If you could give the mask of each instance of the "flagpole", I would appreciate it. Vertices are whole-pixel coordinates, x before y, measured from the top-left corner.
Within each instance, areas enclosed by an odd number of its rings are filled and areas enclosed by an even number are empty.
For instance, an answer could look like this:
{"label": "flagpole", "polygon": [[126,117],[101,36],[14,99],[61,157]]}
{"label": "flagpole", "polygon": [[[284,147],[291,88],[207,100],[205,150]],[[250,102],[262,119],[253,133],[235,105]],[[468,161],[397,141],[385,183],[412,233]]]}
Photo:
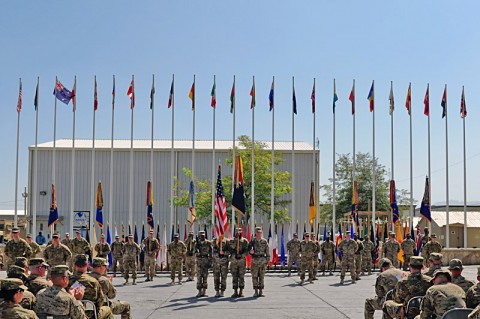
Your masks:
{"label": "flagpole", "polygon": [[[171,176],[170,199],[170,223],[174,225],[174,178],[175,174],[174,170],[175,168],[174,164],[175,160],[174,151],[174,108],[175,110],[174,101],[175,101],[174,96],[174,91],[173,89],[172,99],[172,103],[171,107],[172,111],[171,118],[171,161],[170,166]],[[174,89],[174,81],[175,77],[173,73],[172,75],[172,86]],[[172,233],[171,236],[173,235]]]}
{"label": "flagpole", "polygon": [[[274,218],[274,210],[275,206],[274,197],[274,184],[275,180],[274,175],[275,170],[274,167],[274,153],[275,149],[274,140],[275,142],[274,135],[274,120],[275,116],[274,115],[275,111],[274,100],[274,92],[273,90],[272,102],[271,100],[272,106],[272,138],[271,159],[271,192],[270,223],[271,227],[273,230]],[[272,82],[272,89],[274,90],[275,77],[273,75]]]}
{"label": "flagpole", "polygon": [[[394,110],[393,89],[393,81],[391,81],[391,93],[390,100],[391,98],[390,105],[390,110],[391,130],[391,180],[394,180]],[[393,209],[390,209],[390,220],[393,225]]]}
{"label": "flagpole", "polygon": [[[212,105],[213,109],[212,116],[213,116],[212,120],[213,124],[212,131],[213,140],[212,138],[213,144],[212,157],[212,206],[211,210],[212,212],[211,217],[212,225],[214,225],[215,219],[215,213],[214,215],[215,207],[215,184],[213,181],[215,181],[215,126],[216,122],[215,120],[216,110],[216,106]],[[214,74],[214,91],[216,88],[215,89],[216,82],[216,77]],[[211,93],[214,94],[214,92]],[[216,235],[219,236],[219,234]]]}
{"label": "flagpole", "polygon": [[[52,184],[55,185],[55,169],[56,143],[56,123],[57,103],[57,99],[55,95],[54,96],[54,136],[53,140],[52,159]],[[51,225],[50,230],[52,236],[53,234],[54,225]],[[56,79],[55,86],[58,81],[58,77],[56,75]]]}
{"label": "flagpole", "polygon": [[[193,89],[192,104],[193,107],[192,112],[192,160],[192,180],[194,184],[195,182],[195,95],[196,91],[195,84],[195,75],[194,73],[193,80],[193,85],[194,91]],[[213,228],[213,224],[212,222],[212,226]],[[193,228],[193,223],[192,226]]]}
{"label": "flagpole", "polygon": [[445,83],[445,121],[446,153],[446,244],[446,248],[450,248],[450,243],[449,238],[450,240],[449,219],[449,169],[448,148],[448,122],[447,99],[446,94],[447,86]]}
{"label": "flagpole", "polygon": [[[429,194],[430,204],[432,203],[431,193],[430,188],[431,190],[431,157],[430,138],[430,111],[429,109],[427,117],[428,143],[428,169],[429,187],[429,191],[428,189]],[[431,233],[431,222],[429,222],[428,225],[429,229],[429,233]],[[429,95],[429,84],[427,84],[427,91]],[[410,226],[413,227],[413,225]]]}
{"label": "flagpole", "polygon": [[[375,227],[376,200],[376,168],[375,147],[375,108],[373,108],[372,113],[372,139],[373,145],[372,149],[373,153],[372,182],[372,222]],[[374,81],[372,81],[372,85],[373,89],[374,90]],[[373,96],[374,92],[372,92]]]}
{"label": "flagpole", "polygon": [[[153,170],[154,150],[154,74],[152,74],[152,81],[151,102],[151,139],[150,160],[150,181],[152,185],[153,183]],[[152,214],[153,216],[153,212],[152,210]]]}
{"label": "flagpole", "polygon": [[111,127],[111,137],[110,160],[110,165],[109,188],[109,225],[113,225],[113,176],[114,172],[113,168],[114,140],[114,115],[115,93],[115,75],[113,75],[113,81],[112,100],[112,104]]}
{"label": "flagpole", "polygon": [[464,86],[462,86],[462,96],[463,112],[462,116],[463,128],[463,158],[464,170],[463,168],[464,174],[464,248],[467,248],[468,239],[467,230],[468,230],[467,225],[467,179],[466,156],[466,137],[465,130],[466,132],[465,124],[466,112],[466,108],[464,94]]}
{"label": "flagpole", "polygon": [[[15,206],[14,215],[14,227],[17,227],[18,219],[18,177],[19,155],[19,148],[20,126],[20,119],[21,105],[22,101],[20,99],[20,94],[22,94],[22,82],[20,77],[19,82],[19,99],[17,107],[17,133],[16,154],[16,163],[15,184],[15,203],[14,208]],[[25,206],[24,211],[26,208]]]}
{"label": "flagpole", "polygon": [[75,146],[76,112],[76,103],[77,99],[76,96],[77,92],[76,83],[76,75],[74,78],[74,83],[73,104],[73,110],[72,135],[71,168],[71,178],[70,197],[70,201],[69,224],[69,230],[71,234],[73,231],[73,213],[75,205],[74,206],[75,180]]}
{"label": "flagpole", "polygon": [[[332,224],[335,225],[336,221],[336,164],[336,155],[335,151],[336,137],[335,133],[336,129],[335,107],[334,103],[333,110],[333,155],[332,167],[333,171],[333,183],[332,188],[333,192],[332,201]],[[334,93],[335,95],[336,82],[334,78]]]}
{"label": "flagpole", "polygon": [[134,75],[132,75],[132,90],[131,113],[131,131],[130,148],[130,152],[129,175],[129,215],[128,224],[132,226],[133,208],[133,139],[134,117],[134,106],[133,102],[135,98],[134,87]]}
{"label": "flagpole", "polygon": [[[295,220],[296,213],[295,210],[295,144],[294,146],[295,140],[295,134],[294,136],[295,129],[294,131],[295,126],[293,104],[292,106],[292,220]],[[292,95],[294,91],[294,78],[292,75]],[[293,98],[292,100],[292,105],[293,103]]]}
{"label": "flagpole", "polygon": [[38,87],[39,89],[39,77],[37,77],[37,85],[35,105],[35,146],[34,153],[33,184],[33,188],[31,198],[33,210],[32,214],[33,218],[32,233],[35,237],[36,231],[37,209],[36,197],[37,199],[37,179],[38,171],[37,173],[38,161],[38,122],[39,92]]}
{"label": "flagpole", "polygon": [[[353,161],[352,178],[352,191],[355,192],[355,188],[356,172],[356,148],[355,150],[356,143],[356,139],[355,135],[356,131],[355,130],[356,126],[356,122],[355,113],[353,113],[353,158],[352,163]],[[353,80],[353,89],[352,87],[353,95],[353,100],[352,102],[354,106],[355,102],[355,100],[354,102],[355,96],[355,80]]]}
{"label": "flagpole", "polygon": [[[254,166],[255,156],[254,148],[255,143],[254,132],[254,113],[255,105],[252,105],[251,110],[252,108],[252,145],[251,166],[252,181],[251,184],[251,213],[250,220],[251,230],[254,231],[255,223],[255,200],[254,202],[255,196],[255,170]],[[255,76],[253,76],[253,94],[252,98],[255,99]]]}
{"label": "flagpole", "polygon": [[[318,205],[320,201],[320,196],[318,190],[317,192],[318,182],[316,176],[316,153],[315,155],[316,147],[315,143],[316,133],[316,115],[315,111],[316,111],[313,107],[312,109],[313,128],[312,135],[313,135],[312,140],[313,149],[312,158],[312,178],[314,181],[315,185],[314,190],[316,195],[318,195],[318,199],[315,204],[316,206],[316,212],[319,212]],[[316,79],[314,77],[313,92],[315,92],[315,84]],[[319,220],[319,214],[317,214],[316,218],[316,222],[320,221]]]}
{"label": "flagpole", "polygon": [[[235,163],[236,158],[235,137],[235,96],[233,96],[233,100],[231,101],[232,105],[233,122],[232,149],[233,158],[232,181],[232,197],[235,187],[235,173],[236,175],[235,168],[236,170]],[[232,226],[234,230],[235,228],[235,209],[232,208]],[[233,77],[233,93],[235,93],[235,74]],[[242,225],[237,225],[240,226]]]}
{"label": "flagpole", "polygon": [[[409,218],[410,223],[410,227],[412,227],[413,223],[414,212],[413,199],[413,157],[412,136],[412,104],[410,100],[409,118],[410,134],[410,220]],[[410,85],[409,83],[409,89],[410,87],[411,83]],[[410,93],[411,95],[411,90]]]}

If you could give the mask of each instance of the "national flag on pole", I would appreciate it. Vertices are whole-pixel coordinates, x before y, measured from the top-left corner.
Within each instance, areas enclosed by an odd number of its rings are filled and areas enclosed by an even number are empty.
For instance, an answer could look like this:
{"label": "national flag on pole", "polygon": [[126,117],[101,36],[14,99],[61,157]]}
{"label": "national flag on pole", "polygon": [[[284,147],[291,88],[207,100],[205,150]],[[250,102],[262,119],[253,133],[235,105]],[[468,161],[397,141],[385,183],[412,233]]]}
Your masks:
{"label": "national flag on pole", "polygon": [[214,212],[216,219],[216,230],[217,238],[221,241],[224,237],[229,227],[227,213],[224,190],[222,183],[221,176],[221,167],[219,164],[218,168],[218,172],[216,190],[215,200],[214,207]]}
{"label": "national flag on pole", "polygon": [[55,86],[53,93],[57,99],[64,103],[68,105],[73,96],[71,91],[65,88],[60,81],[57,80]]}
{"label": "national flag on pole", "polygon": [[[112,241],[110,229],[108,223],[107,226],[107,240],[106,240],[109,245],[113,244],[112,243]],[[111,251],[108,255],[108,259],[109,267],[111,267],[113,261],[112,254]]]}
{"label": "national flag on pole", "polygon": [[134,242],[138,244],[139,243],[138,239],[139,241],[137,230],[137,226],[135,223],[134,228]]}
{"label": "national flag on pole", "polygon": [[243,171],[243,166],[242,159],[240,155],[236,155],[235,161],[234,172],[234,189],[232,199],[232,206],[236,211],[244,216],[246,212],[246,208],[244,188]]}
{"label": "national flag on pole", "polygon": [[115,76],[113,76],[113,80],[112,93],[112,109],[114,109],[115,103]]}
{"label": "national flag on pole", "polygon": [[171,108],[173,104],[174,92],[174,81],[172,78],[172,81],[169,95],[168,104],[168,108]]}
{"label": "national flag on pole", "polygon": [[272,111],[274,107],[274,81],[272,80],[271,88],[269,94],[269,110]]}
{"label": "national flag on pole", "polygon": [[192,102],[192,111],[194,111],[195,107],[195,82],[193,82],[191,89],[188,96],[190,98]]}
{"label": "national flag on pole", "polygon": [[430,222],[431,222],[431,215],[430,204],[431,206],[430,199],[430,191],[429,180],[428,176],[426,176],[425,185],[425,189],[423,198],[421,203],[420,212],[421,215]]}
{"label": "national flag on pole", "polygon": [[213,86],[211,92],[211,106],[214,108],[216,108],[216,84],[214,80]]}
{"label": "national flag on pole", "polygon": [[397,221],[399,221],[399,212],[397,202],[396,193],[396,189],[395,182],[396,181],[392,180],[390,182],[390,207],[392,212],[393,220],[393,224],[396,224]]}
{"label": "national flag on pole", "polygon": [[285,266],[286,261],[285,246],[284,228],[284,226],[282,223],[281,243],[280,256],[280,262],[282,266]]}
{"label": "national flag on pole", "polygon": [[335,247],[336,245],[336,254],[337,254],[340,259],[341,257],[341,253],[338,249],[339,246],[341,241],[342,241],[342,235],[341,224],[339,224],[338,233],[336,240]]}
{"label": "national flag on pole", "polygon": [[315,79],[314,82],[311,95],[312,109],[312,113],[315,113],[316,104],[315,99]]}
{"label": "national flag on pole", "polygon": [[464,87],[462,86],[461,102],[460,111],[461,117],[462,119],[466,117],[467,115],[466,103],[465,98],[464,91]]}
{"label": "national flag on pole", "polygon": [[73,108],[73,112],[77,111],[76,110],[76,90],[77,92],[76,86],[77,82],[76,84],[76,76],[74,80],[74,85],[72,91],[72,98]]}
{"label": "national flag on pole", "polygon": [[352,115],[356,114],[355,113],[355,87],[353,83],[352,88],[352,89],[349,96],[349,100],[351,101],[352,109]]}
{"label": "national flag on pole", "polygon": [[148,181],[147,184],[146,202],[147,210],[147,223],[150,227],[150,229],[154,229],[153,209],[154,202],[153,193],[153,185],[151,181]]}
{"label": "national flag on pole", "polygon": [[447,112],[447,94],[446,87],[445,87],[443,95],[441,102],[442,110],[442,118],[444,118],[446,116]]}
{"label": "national flag on pole", "polygon": [[121,226],[122,232],[122,241],[124,244],[126,240],[125,239],[125,227],[123,223],[122,224],[122,228]]}
{"label": "national flag on pole", "polygon": [[351,217],[353,221],[356,225],[357,227],[359,226],[358,211],[359,200],[358,187],[358,182],[355,180],[353,183],[352,200],[351,213]]}
{"label": "national flag on pole", "polygon": [[374,83],[372,80],[372,84],[367,98],[370,102],[370,112],[373,112],[374,110]]}
{"label": "national flag on pole", "polygon": [[55,186],[56,185],[52,184],[52,188],[51,203],[48,221],[48,226],[49,228],[59,220],[57,204],[56,197],[56,191]]}
{"label": "national flag on pole", "polygon": [[429,86],[427,83],[427,88],[424,99],[424,115],[429,116]]}
{"label": "national flag on pole", "polygon": [[315,191],[314,182],[311,182],[310,192],[309,207],[309,222],[312,226],[316,217],[316,210],[315,195]]}
{"label": "national flag on pole", "polygon": [[128,89],[127,94],[131,101],[130,109],[134,109],[135,105],[135,99],[134,84],[134,80],[132,79],[131,83]]}
{"label": "national flag on pole", "polygon": [[97,83],[96,78],[95,76],[94,83],[94,110],[95,112],[98,108],[98,100],[97,87]]}
{"label": "national flag on pole", "polygon": [[407,93],[406,101],[405,105],[409,115],[411,115],[411,83],[409,83],[409,85]]}
{"label": "national flag on pole", "polygon": [[335,113],[336,103],[338,100],[338,96],[336,88],[336,83],[334,78],[334,84],[333,101],[333,113]]}
{"label": "national flag on pole", "polygon": [[36,112],[38,108],[39,90],[39,81],[37,81],[37,83],[35,93],[34,104],[35,110]]}
{"label": "national flag on pole", "polygon": [[393,87],[393,83],[391,83],[391,87],[389,97],[389,104],[390,106],[389,110],[389,114],[392,115],[394,111],[394,98]]}
{"label": "national flag on pole", "polygon": [[150,109],[152,110],[154,106],[154,100],[155,88],[154,83],[154,79],[152,76],[152,85],[150,95]]}
{"label": "national flag on pole", "polygon": [[270,223],[269,227],[269,231],[267,241],[268,239],[269,249],[269,256],[270,254],[269,265],[272,266],[273,264],[273,244],[272,227]]}
{"label": "national flag on pole", "polygon": [[19,93],[18,98],[16,110],[18,113],[21,112],[22,106],[22,82],[20,78],[19,91]]}
{"label": "national flag on pole", "polygon": [[191,181],[190,182],[188,198],[188,203],[189,207],[188,209],[189,211],[187,219],[191,227],[196,220],[196,213],[194,195],[194,184],[193,180]]}
{"label": "national flag on pole", "polygon": [[251,100],[251,109],[253,109],[254,108],[256,104],[255,89],[255,83],[253,79],[253,82],[252,87],[250,92]]}
{"label": "national flag on pole", "polygon": [[[251,267],[252,255],[248,254],[246,258],[246,264],[249,269]],[[250,225],[248,222],[247,229],[247,240],[250,242],[252,238],[251,237],[251,232]]]}
{"label": "national flag on pole", "polygon": [[297,114],[297,104],[296,97],[295,88],[293,85],[292,105],[293,107],[293,113],[296,114]]}
{"label": "national flag on pole", "polygon": [[232,87],[230,97],[230,113],[233,113],[234,109],[235,101],[235,81],[232,85]]}
{"label": "national flag on pole", "polygon": [[101,182],[99,182],[97,187],[96,198],[96,222],[102,233],[103,227],[103,203],[102,186]]}

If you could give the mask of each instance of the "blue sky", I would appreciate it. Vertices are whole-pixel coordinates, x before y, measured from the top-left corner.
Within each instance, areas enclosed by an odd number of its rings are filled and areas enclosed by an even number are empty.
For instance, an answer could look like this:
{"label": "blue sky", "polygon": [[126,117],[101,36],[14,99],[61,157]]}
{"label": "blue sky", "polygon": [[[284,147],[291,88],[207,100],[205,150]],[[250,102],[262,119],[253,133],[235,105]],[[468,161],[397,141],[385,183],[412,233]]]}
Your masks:
{"label": "blue sky", "polygon": [[[231,139],[231,116],[228,110],[233,74],[237,80],[237,134],[251,134],[251,122],[249,92],[253,74],[257,83],[256,139],[271,139],[268,97],[271,80],[275,75],[276,140],[291,140],[291,80],[295,76],[298,111],[295,134],[296,140],[312,141],[310,99],[313,77],[317,84],[317,130],[321,151],[321,183],[327,183],[332,174],[332,104],[333,78],[337,80],[337,153],[352,153],[352,121],[348,96],[354,78],[357,92],[357,152],[371,152],[371,117],[366,99],[371,81],[375,80],[377,156],[380,162],[390,168],[390,119],[388,113],[388,100],[390,81],[394,83],[396,105],[395,118],[395,172],[397,187],[409,189],[409,129],[405,101],[408,84],[412,83],[413,122],[414,198],[421,200],[427,168],[427,120],[423,113],[423,99],[427,84],[430,83],[432,150],[432,202],[445,200],[445,133],[440,104],[444,84],[448,84],[450,176],[450,200],[463,200],[462,123],[459,114],[461,88],[465,85],[468,114],[466,121],[467,145],[468,201],[480,201],[478,190],[480,151],[476,121],[480,116],[477,89],[479,85],[479,1],[463,1],[459,4],[451,1],[325,1],[218,1],[83,1],[79,4],[67,1],[5,1],[0,14],[2,37],[0,92],[2,133],[0,139],[4,154],[0,171],[0,209],[13,208],[14,194],[18,77],[23,79],[24,108],[21,114],[21,139],[19,193],[27,183],[27,147],[34,143],[34,115],[33,101],[36,79],[40,77],[40,111],[39,142],[53,140],[53,88],[56,75],[66,87],[73,87],[73,76],[77,75],[77,138],[92,138],[93,76],[97,76],[99,95],[99,110],[97,114],[97,138],[110,138],[111,78],[114,73],[117,80],[116,137],[129,139],[130,133],[129,101],[126,94],[132,73],[136,80],[135,138],[149,138],[150,113],[148,105],[152,73],[156,80],[156,139],[170,138],[170,113],[166,107],[172,73],[176,79],[176,138],[191,139],[191,114],[188,93],[195,73],[197,81],[197,139],[212,139],[210,93],[214,73],[217,78],[217,139]],[[57,138],[72,138],[72,107],[58,104]]]}

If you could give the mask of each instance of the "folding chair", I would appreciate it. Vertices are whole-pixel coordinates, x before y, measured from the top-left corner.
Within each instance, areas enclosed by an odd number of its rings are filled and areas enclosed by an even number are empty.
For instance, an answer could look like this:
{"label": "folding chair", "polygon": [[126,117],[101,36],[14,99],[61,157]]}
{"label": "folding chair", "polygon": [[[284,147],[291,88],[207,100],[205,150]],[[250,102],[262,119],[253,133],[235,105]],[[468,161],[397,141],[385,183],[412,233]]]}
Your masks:
{"label": "folding chair", "polygon": [[97,310],[95,305],[92,301],[86,300],[82,300],[82,304],[84,305],[85,311],[85,312],[90,319],[98,319],[97,314]]}
{"label": "folding chair", "polygon": [[37,313],[38,318],[41,319],[68,319],[71,318],[67,315],[54,315],[42,313]]}
{"label": "folding chair", "polygon": [[405,310],[406,318],[409,319],[414,319],[416,315],[420,314],[421,307],[421,303],[423,299],[423,296],[415,296],[417,297],[412,297],[407,303]]}
{"label": "folding chair", "polygon": [[392,289],[388,291],[385,296],[385,301],[390,300],[394,299],[393,298],[393,289]]}
{"label": "folding chair", "polygon": [[449,310],[443,314],[442,319],[467,319],[469,314],[474,310],[470,308],[455,308]]}

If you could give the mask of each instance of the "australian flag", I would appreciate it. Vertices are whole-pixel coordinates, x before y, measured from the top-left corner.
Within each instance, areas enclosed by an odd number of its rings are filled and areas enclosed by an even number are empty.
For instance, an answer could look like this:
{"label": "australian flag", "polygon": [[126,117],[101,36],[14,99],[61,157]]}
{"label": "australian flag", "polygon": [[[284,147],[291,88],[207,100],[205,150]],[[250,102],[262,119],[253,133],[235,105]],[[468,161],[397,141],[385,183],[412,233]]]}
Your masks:
{"label": "australian flag", "polygon": [[68,105],[73,96],[72,92],[64,87],[61,82],[60,83],[57,79],[56,84],[53,93],[57,99],[64,103]]}

